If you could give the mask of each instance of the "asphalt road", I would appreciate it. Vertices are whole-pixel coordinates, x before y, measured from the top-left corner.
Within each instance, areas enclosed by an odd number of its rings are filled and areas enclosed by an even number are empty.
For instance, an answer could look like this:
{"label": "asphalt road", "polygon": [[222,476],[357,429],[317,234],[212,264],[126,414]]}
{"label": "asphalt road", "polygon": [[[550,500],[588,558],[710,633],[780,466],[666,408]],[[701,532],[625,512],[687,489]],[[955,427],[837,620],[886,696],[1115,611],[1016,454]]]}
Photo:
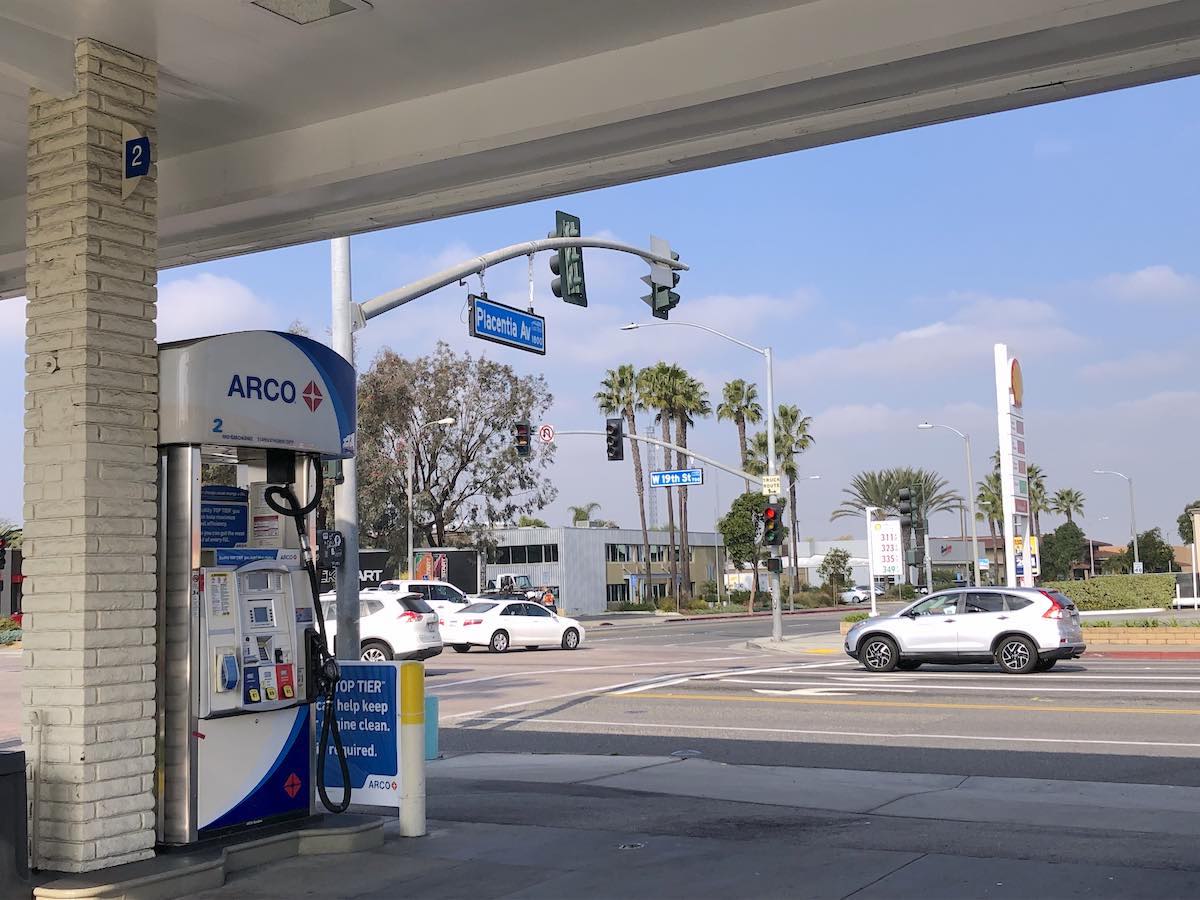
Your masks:
{"label": "asphalt road", "polygon": [[[592,629],[584,649],[574,652],[534,651],[495,655],[481,651],[439,657],[429,664],[428,690],[441,698],[442,745],[444,749],[643,754],[695,751],[724,762],[960,774],[1200,785],[1200,663],[1081,659],[1029,676],[1008,676],[991,667],[924,666],[918,671],[874,676],[838,653],[786,656],[746,649],[745,642],[769,630],[769,620],[736,620]],[[787,634],[832,633],[840,613],[786,618]]]}

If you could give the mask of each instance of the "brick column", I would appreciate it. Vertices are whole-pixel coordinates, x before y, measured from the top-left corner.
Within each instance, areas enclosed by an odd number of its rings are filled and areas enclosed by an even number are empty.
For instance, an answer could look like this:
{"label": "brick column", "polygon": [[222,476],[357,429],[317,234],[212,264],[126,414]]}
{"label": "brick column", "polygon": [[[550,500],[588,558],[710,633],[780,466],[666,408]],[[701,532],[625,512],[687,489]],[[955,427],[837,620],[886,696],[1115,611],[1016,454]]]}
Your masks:
{"label": "brick column", "polygon": [[142,859],[153,854],[157,368],[155,335],[157,199],[154,168],[128,199],[121,199],[123,121],[155,135],[156,63],[86,38],[75,46],[77,94],[64,100],[33,90],[29,100],[27,219],[27,334],[25,444],[25,550],[23,736],[37,783],[35,865],[57,871],[84,871]]}

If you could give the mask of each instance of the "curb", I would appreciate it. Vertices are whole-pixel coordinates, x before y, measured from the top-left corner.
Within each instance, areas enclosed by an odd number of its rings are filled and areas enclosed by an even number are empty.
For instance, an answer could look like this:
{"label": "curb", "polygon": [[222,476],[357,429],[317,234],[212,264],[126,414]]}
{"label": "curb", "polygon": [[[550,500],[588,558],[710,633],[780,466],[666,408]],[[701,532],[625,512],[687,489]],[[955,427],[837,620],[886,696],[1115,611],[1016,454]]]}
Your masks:
{"label": "curb", "polygon": [[1200,650],[1189,651],[1151,650],[1103,650],[1093,651],[1089,649],[1084,655],[1083,659],[1091,658],[1112,659],[1145,660],[1187,661],[1200,660]]}
{"label": "curb", "polygon": [[[664,620],[664,624],[676,622],[715,621],[742,619],[758,619],[771,617],[773,612],[765,611],[764,612],[729,614],[720,614],[672,617]],[[843,605],[838,607],[823,607],[781,612],[783,616],[792,616],[836,612],[845,608]]]}

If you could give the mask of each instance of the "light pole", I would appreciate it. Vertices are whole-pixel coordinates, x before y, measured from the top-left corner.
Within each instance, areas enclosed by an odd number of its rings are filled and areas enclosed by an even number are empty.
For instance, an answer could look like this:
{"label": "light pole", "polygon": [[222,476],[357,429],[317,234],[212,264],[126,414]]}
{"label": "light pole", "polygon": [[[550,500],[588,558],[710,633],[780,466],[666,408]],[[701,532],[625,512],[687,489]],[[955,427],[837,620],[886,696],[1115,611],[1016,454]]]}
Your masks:
{"label": "light pole", "polygon": [[[1096,575],[1094,553],[1094,540],[1089,536],[1090,565],[1091,577],[1095,577]],[[1097,519],[1098,522],[1107,520],[1111,517],[1107,516],[1102,516]]]}
{"label": "light pole", "polygon": [[969,435],[950,426],[936,423],[923,422],[916,427],[921,430],[930,430],[936,428],[941,428],[952,432],[964,440],[968,483],[968,497],[969,501],[972,544],[972,569],[974,573],[974,584],[977,588],[981,586],[980,560],[979,553],[976,516],[975,497],[971,443]]}
{"label": "light pole", "polygon": [[[768,347],[760,348],[711,327],[698,323],[675,321],[654,323],[630,323],[621,327],[621,331],[631,331],[648,327],[676,326],[693,327],[728,341],[763,356],[766,364],[767,440],[768,447],[767,474],[773,482],[777,474],[774,419],[775,409],[773,398],[773,378],[772,349]],[[782,640],[782,612],[778,577],[774,573],[771,578],[772,591],[772,640],[777,642]],[[776,502],[778,498],[777,492],[771,492],[768,499],[772,502]]]}
{"label": "light pole", "polygon": [[1128,487],[1130,511],[1130,523],[1134,569],[1140,568],[1140,561],[1135,520],[1135,508],[1132,478],[1119,471],[1094,469],[1093,474],[1110,475],[1119,477],[1125,480]]}
{"label": "light pole", "polygon": [[414,542],[413,533],[414,517],[413,513],[414,499],[415,461],[415,444],[421,432],[430,427],[453,425],[456,420],[453,416],[418,425],[406,442],[406,466],[408,503],[407,520],[407,577],[411,580],[415,578],[414,565]]}
{"label": "light pole", "polygon": [[871,606],[870,616],[875,618],[878,614],[876,596],[876,590],[872,544],[871,525],[873,521],[873,514],[879,507],[867,506],[864,510],[867,528],[867,553],[869,577],[869,587]]}
{"label": "light pole", "polygon": [[[335,641],[337,655],[341,660],[354,661],[360,657],[359,612],[359,591],[360,579],[356,460],[353,455],[341,463],[342,480],[333,486],[334,528],[342,534],[344,551],[342,563],[336,570],[335,577],[337,634],[343,636],[341,641]],[[331,344],[335,351],[354,366],[351,285],[350,237],[342,237],[331,240]]]}

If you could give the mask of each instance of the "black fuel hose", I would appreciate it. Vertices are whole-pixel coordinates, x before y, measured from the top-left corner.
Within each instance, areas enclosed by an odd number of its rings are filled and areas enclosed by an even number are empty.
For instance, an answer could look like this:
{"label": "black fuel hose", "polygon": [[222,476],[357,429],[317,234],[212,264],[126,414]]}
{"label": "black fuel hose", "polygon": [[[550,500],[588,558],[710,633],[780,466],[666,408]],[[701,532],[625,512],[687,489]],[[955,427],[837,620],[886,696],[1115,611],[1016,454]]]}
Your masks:
{"label": "black fuel hose", "polygon": [[[340,668],[334,655],[330,653],[323,615],[319,599],[319,582],[314,558],[308,540],[304,518],[317,508],[322,499],[324,483],[322,468],[319,463],[314,466],[316,477],[315,494],[308,504],[302,506],[290,485],[267,487],[263,498],[271,509],[280,514],[292,517],[295,523],[300,544],[302,560],[309,577],[319,638],[317,651],[308,677],[315,679],[316,691],[323,705],[324,713],[318,749],[317,772],[317,791],[325,808],[334,813],[344,813],[351,803],[350,773],[336,715],[336,700],[337,686],[340,679]],[[329,797],[325,787],[325,770],[329,741],[331,735],[342,777],[343,793],[341,802],[335,804]]]}

